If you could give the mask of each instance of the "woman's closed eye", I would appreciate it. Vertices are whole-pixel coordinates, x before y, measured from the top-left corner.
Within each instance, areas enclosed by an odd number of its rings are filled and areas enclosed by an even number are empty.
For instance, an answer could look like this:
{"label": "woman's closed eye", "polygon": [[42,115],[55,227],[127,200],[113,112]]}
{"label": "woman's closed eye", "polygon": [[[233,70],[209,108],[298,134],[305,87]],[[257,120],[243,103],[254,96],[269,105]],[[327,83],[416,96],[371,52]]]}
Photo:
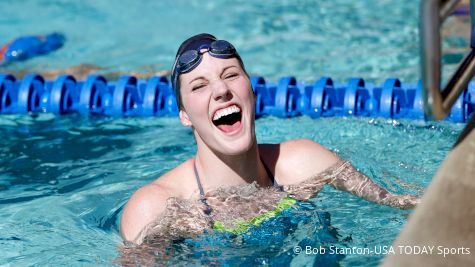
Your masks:
{"label": "woman's closed eye", "polygon": [[225,79],[230,80],[237,78],[239,75],[238,73],[231,72],[233,73],[229,73],[225,75]]}
{"label": "woman's closed eye", "polygon": [[198,90],[205,87],[207,85],[203,83],[199,83],[201,84],[197,84],[192,87],[192,91]]}

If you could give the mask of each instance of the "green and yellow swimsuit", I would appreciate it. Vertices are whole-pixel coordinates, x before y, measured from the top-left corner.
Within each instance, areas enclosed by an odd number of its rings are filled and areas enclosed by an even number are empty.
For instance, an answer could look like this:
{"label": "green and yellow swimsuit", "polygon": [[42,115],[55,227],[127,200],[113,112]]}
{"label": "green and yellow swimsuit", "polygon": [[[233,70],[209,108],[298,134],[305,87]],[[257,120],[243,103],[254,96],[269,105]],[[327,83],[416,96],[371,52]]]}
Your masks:
{"label": "green and yellow swimsuit", "polygon": [[[194,163],[194,170],[197,183],[199,188],[200,194],[200,199],[202,203],[206,206],[205,213],[211,220],[214,230],[221,232],[225,232],[233,234],[240,234],[248,231],[252,227],[261,225],[265,221],[278,215],[285,210],[291,208],[298,201],[293,198],[289,197],[285,197],[279,201],[274,209],[258,216],[257,216],[250,220],[244,221],[245,220],[235,222],[236,227],[232,228],[225,227],[223,223],[219,221],[214,221],[211,217],[212,208],[207,202],[203,188],[197,170],[195,162]],[[273,185],[283,192],[283,187],[278,184],[275,179],[272,173],[269,169],[265,164],[261,158],[261,160],[269,177],[271,177]]]}

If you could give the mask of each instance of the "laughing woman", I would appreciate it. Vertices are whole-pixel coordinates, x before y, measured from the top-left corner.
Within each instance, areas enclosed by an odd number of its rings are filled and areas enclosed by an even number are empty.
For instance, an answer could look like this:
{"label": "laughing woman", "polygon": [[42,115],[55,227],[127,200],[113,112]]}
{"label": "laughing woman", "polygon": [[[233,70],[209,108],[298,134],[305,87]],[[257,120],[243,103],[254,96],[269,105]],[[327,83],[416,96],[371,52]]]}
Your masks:
{"label": "laughing woman", "polygon": [[395,195],[380,187],[367,177],[355,170],[349,162],[341,160],[338,156],[313,141],[303,139],[287,141],[279,144],[257,144],[255,130],[255,98],[248,75],[239,54],[230,43],[208,34],[199,34],[184,41],[178,50],[172,72],[172,85],[176,95],[181,123],[186,127],[191,127],[197,143],[196,155],[149,184],[135,192],[125,207],[121,221],[121,233],[125,240],[139,244],[150,238],[158,239],[171,235],[178,237],[199,234],[208,229],[240,233],[290,207],[297,201],[315,197],[319,190],[326,184],[376,203],[404,209],[413,208],[419,201],[416,197],[408,195]]}

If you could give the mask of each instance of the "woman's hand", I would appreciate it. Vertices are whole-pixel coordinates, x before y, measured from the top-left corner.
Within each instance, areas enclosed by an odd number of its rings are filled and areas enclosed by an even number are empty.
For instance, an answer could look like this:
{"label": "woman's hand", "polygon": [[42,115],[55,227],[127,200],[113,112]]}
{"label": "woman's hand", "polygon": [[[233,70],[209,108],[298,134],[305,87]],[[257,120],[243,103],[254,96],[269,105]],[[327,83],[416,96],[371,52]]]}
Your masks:
{"label": "woman's hand", "polygon": [[393,207],[403,209],[411,209],[413,208],[420,203],[420,199],[418,197],[410,195],[397,195],[390,193],[381,201],[381,204],[387,205]]}

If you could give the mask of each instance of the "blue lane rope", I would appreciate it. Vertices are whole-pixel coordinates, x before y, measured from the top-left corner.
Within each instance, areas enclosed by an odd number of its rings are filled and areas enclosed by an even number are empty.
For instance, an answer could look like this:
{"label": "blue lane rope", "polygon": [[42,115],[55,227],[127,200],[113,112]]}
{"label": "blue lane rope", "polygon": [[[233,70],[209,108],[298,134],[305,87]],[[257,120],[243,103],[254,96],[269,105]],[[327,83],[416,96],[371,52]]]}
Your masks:
{"label": "blue lane rope", "polygon": [[[107,81],[103,76],[91,75],[81,82],[70,75],[62,75],[55,80],[47,81],[41,75],[30,74],[19,80],[8,74],[0,74],[0,114],[20,114],[45,112],[59,114],[65,114],[74,112],[84,115],[129,116],[176,116],[178,111],[174,93],[167,78],[156,76],[145,80],[130,76],[122,76],[116,81]],[[415,84],[405,84],[396,78],[389,78],[380,86],[366,82],[361,78],[350,78],[347,83],[337,83],[329,77],[322,77],[313,83],[298,82],[294,77],[283,77],[276,83],[267,82],[263,77],[251,77],[251,82],[256,95],[256,116],[260,117],[268,115],[286,118],[305,115],[314,118],[334,116],[352,116],[420,119],[425,120],[422,103],[422,85],[420,81]],[[466,122],[473,113],[475,106],[475,81],[471,81],[464,92],[458,99],[447,120],[455,122]]]}

